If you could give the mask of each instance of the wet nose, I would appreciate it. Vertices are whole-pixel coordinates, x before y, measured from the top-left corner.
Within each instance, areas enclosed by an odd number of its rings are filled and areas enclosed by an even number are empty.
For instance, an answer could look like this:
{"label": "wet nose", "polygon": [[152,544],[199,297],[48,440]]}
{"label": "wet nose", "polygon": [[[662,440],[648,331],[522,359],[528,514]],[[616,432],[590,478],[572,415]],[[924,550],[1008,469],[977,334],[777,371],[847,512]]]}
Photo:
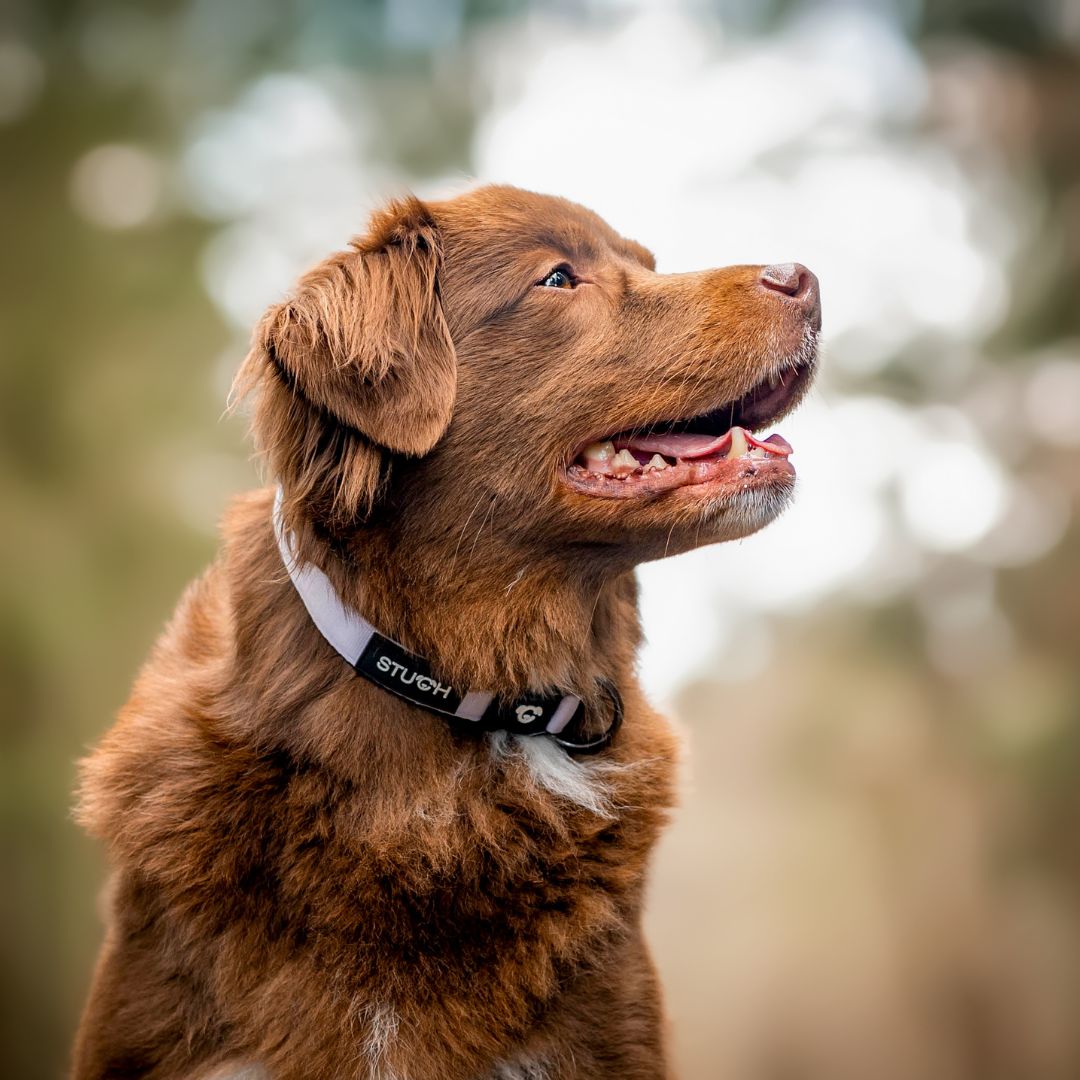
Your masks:
{"label": "wet nose", "polygon": [[781,293],[791,298],[799,304],[809,316],[820,315],[820,302],[818,281],[815,275],[800,263],[786,263],[766,266],[760,272],[759,281],[766,289]]}

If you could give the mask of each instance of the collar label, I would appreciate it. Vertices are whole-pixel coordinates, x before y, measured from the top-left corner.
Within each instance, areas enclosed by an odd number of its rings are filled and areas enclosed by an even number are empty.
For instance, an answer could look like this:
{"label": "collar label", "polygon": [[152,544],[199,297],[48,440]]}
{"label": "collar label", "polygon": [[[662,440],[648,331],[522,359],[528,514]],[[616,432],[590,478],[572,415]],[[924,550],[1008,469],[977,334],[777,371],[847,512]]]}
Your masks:
{"label": "collar label", "polygon": [[391,640],[375,632],[354,665],[357,672],[387,690],[414,703],[440,712],[453,713],[461,703],[462,697],[454,688],[435,677],[427,661],[412,654]]}

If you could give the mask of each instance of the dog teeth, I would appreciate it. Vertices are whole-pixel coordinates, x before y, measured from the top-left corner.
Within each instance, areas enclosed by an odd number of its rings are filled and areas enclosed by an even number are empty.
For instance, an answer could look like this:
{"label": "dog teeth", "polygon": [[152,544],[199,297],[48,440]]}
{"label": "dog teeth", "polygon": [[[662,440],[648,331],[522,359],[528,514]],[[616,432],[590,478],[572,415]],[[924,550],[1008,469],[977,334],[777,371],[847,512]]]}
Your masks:
{"label": "dog teeth", "polygon": [[668,468],[667,462],[659,453],[655,453],[648,463],[643,468],[643,472],[647,472],[653,470],[662,470]]}
{"label": "dog teeth", "polygon": [[731,429],[731,444],[728,456],[730,458],[736,458],[741,457],[747,453],[749,446],[744,432],[741,427],[737,426]]}
{"label": "dog teeth", "polygon": [[585,447],[582,453],[586,469],[590,472],[605,475],[610,475],[612,471],[612,464],[616,455],[612,441],[608,440],[591,444]]}
{"label": "dog teeth", "polygon": [[639,468],[639,463],[632,453],[628,449],[623,449],[616,454],[611,462],[609,472],[618,477],[625,477],[633,473]]}
{"label": "dog teeth", "polygon": [[749,452],[748,456],[752,458],[765,458],[769,456],[767,451],[759,447],[754,447]]}

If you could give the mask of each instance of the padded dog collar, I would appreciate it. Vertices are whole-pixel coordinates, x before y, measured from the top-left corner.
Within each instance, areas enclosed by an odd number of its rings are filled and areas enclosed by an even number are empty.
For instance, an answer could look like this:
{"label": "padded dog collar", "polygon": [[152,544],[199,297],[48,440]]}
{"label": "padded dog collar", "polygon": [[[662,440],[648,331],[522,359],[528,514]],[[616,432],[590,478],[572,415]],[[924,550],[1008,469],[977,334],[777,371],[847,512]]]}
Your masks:
{"label": "padded dog collar", "polygon": [[490,692],[461,691],[435,676],[429,663],[395,641],[379,633],[367,620],[343,603],[326,575],[310,563],[300,563],[296,556],[291,535],[286,532],[281,513],[281,488],[274,499],[273,524],[281,557],[310,618],[327,642],[362,676],[383,689],[419,707],[443,716],[460,729],[476,732],[503,730],[519,735],[548,735],[571,753],[593,753],[609,745],[622,722],[622,698],[612,684],[604,679],[599,684],[611,703],[612,717],[607,729],[598,737],[579,742],[563,734],[586,715],[583,702],[576,695],[528,694],[506,703]]}

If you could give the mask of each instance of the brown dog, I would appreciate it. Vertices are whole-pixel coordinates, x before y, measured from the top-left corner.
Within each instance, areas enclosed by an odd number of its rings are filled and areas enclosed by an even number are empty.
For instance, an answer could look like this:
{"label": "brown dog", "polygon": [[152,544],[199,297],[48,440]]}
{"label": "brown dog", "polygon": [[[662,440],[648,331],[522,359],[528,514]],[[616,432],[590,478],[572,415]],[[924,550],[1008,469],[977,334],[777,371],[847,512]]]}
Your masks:
{"label": "brown dog", "polygon": [[222,557],[188,590],[115,726],[86,763],[79,817],[107,845],[115,867],[110,924],[75,1048],[75,1077],[398,1078],[654,1078],[666,1075],[661,1002],[639,922],[647,860],[672,800],[673,734],[642,698],[632,670],[639,638],[634,564],[755,531],[778,515],[794,487],[786,442],[749,436],[790,409],[811,381],[820,316],[815,277],[797,264],[658,276],[651,255],[578,205],[509,188],[487,187],[441,204],[402,200],[375,216],[368,234],[303,277],[295,296],[266,314],[239,380],[255,396],[254,431],[279,488],[241,498],[226,517]]}

